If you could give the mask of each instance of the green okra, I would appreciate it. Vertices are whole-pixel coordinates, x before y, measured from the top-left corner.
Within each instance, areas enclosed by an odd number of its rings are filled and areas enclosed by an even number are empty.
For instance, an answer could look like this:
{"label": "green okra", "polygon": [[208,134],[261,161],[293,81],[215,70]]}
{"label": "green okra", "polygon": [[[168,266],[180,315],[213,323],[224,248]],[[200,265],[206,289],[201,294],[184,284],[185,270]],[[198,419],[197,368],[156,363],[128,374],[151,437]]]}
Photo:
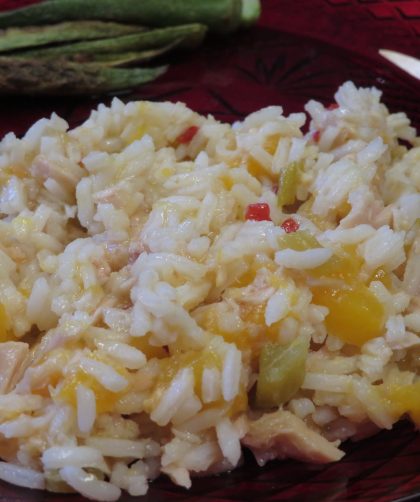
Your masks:
{"label": "green okra", "polygon": [[242,0],[242,4],[241,23],[242,26],[250,26],[256,22],[259,18],[261,13],[261,5],[260,0]]}
{"label": "green okra", "polygon": [[248,24],[258,19],[260,8],[260,2],[256,0],[120,0],[49,0],[41,3],[6,12],[0,14],[0,27],[36,25],[60,22],[67,20],[93,19],[108,20],[138,24],[149,26],[167,26],[191,23],[200,23],[205,24],[212,30],[226,32],[234,30],[242,24]]}
{"label": "green okra", "polygon": [[30,48],[65,42],[70,42],[84,40],[90,40],[114,37],[142,31],[142,27],[109,22],[95,21],[71,21],[45,26],[33,26],[21,28],[10,28],[0,32],[0,52],[4,52]]}
{"label": "green okra", "polygon": [[126,52],[137,52],[149,49],[154,50],[182,40],[179,45],[185,47],[195,47],[201,43],[206,33],[206,26],[198,24],[188,24],[179,26],[169,27],[104,39],[71,43],[58,46],[49,47],[20,51],[17,56],[25,58],[60,58],[91,56],[97,56],[101,54],[118,54]]}
{"label": "green okra", "polygon": [[0,95],[71,95],[98,94],[110,92],[123,91],[154,80],[166,70],[165,66],[154,68],[111,68],[98,64],[81,64],[57,60],[52,61],[48,60],[14,58],[10,57],[0,57]]}
{"label": "green okra", "polygon": [[[105,66],[111,66],[115,67],[124,66],[129,66],[140,63],[145,62],[162,55],[173,49],[183,42],[181,38],[179,40],[166,46],[156,49],[137,52],[133,51],[114,54],[101,54],[89,56],[89,61],[92,62],[100,63]],[[77,58],[75,60],[77,63]]]}

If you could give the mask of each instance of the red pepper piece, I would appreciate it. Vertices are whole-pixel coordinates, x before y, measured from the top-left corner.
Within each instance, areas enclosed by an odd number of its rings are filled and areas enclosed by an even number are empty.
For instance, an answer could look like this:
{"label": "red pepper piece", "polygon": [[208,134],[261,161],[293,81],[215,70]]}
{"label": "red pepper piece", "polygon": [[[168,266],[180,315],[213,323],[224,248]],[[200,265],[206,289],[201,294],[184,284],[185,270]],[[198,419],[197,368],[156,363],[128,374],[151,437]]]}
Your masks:
{"label": "red pepper piece", "polygon": [[318,143],[319,141],[321,132],[318,130],[317,130],[312,134],[312,138],[314,142]]}
{"label": "red pepper piece", "polygon": [[286,233],[290,233],[295,232],[299,229],[300,226],[298,222],[292,218],[288,218],[281,224],[281,227]]}
{"label": "red pepper piece", "polygon": [[190,126],[176,138],[176,141],[175,141],[177,145],[182,144],[187,144],[192,141],[192,140],[197,133],[200,127],[196,126]]}
{"label": "red pepper piece", "polygon": [[247,206],[245,217],[247,220],[264,221],[271,221],[269,204],[265,203],[254,203],[256,204],[251,204]]}
{"label": "red pepper piece", "polygon": [[328,105],[327,108],[329,110],[334,110],[340,107],[339,106],[337,103],[332,103]]}

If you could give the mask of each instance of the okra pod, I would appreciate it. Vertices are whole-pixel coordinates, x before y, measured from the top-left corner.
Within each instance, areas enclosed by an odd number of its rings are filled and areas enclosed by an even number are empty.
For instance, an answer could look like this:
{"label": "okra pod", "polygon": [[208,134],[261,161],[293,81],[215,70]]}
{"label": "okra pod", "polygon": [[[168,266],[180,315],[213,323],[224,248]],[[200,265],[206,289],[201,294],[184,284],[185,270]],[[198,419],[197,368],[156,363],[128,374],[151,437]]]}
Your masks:
{"label": "okra pod", "polygon": [[239,27],[244,22],[248,25],[253,18],[255,22],[259,14],[259,1],[253,0],[122,0],[49,0],[41,3],[6,12],[0,14],[0,27],[38,25],[71,20],[90,19],[108,20],[159,27],[191,23],[199,23],[206,24],[212,31],[229,32]]}
{"label": "okra pod", "polygon": [[[173,49],[182,42],[182,38],[180,40],[158,49],[135,52],[126,52],[114,54],[101,54],[89,56],[89,62],[96,62],[108,66],[116,67],[129,66],[148,61],[165,53]],[[77,62],[77,58],[73,60]]]}
{"label": "okra pod", "polygon": [[6,52],[20,49],[24,49],[65,42],[70,42],[84,40],[90,40],[114,37],[142,31],[142,27],[109,22],[95,21],[72,21],[45,26],[33,26],[22,28],[10,28],[0,33],[0,52]]}
{"label": "okra pod", "polygon": [[19,58],[0,57],[0,95],[72,95],[97,94],[127,90],[155,79],[165,71],[167,67],[147,68],[111,68],[98,64],[82,64],[65,62],[58,60],[53,61],[33,59],[27,60]]}
{"label": "okra pod", "polygon": [[95,56],[101,54],[114,54],[135,51],[137,52],[150,49],[157,49],[179,41],[182,39],[181,46],[195,47],[201,43],[206,33],[206,26],[198,24],[189,24],[187,25],[177,26],[158,29],[137,33],[104,39],[83,42],[79,42],[44,48],[21,51],[17,55],[24,58],[45,58],[47,59],[60,57],[89,56]]}

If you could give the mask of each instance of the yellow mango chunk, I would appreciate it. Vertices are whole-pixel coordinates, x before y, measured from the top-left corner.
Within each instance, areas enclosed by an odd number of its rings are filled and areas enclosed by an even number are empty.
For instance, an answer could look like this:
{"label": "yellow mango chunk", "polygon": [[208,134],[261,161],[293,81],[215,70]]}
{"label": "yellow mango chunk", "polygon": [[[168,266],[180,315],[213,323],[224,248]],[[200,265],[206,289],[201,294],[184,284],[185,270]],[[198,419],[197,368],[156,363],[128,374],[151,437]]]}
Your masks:
{"label": "yellow mango chunk", "polygon": [[218,320],[220,314],[216,308],[208,308],[200,317],[197,321],[200,326],[207,331],[220,336],[228,343],[233,343],[242,351],[247,350],[251,350],[252,364],[255,366],[257,362],[261,348],[265,343],[270,342],[274,343],[278,341],[280,322],[275,323],[268,327],[265,323],[265,315],[266,303],[256,305],[254,304],[242,304],[240,314],[242,321],[246,324],[245,328],[231,331],[227,331],[221,328]]}
{"label": "yellow mango chunk", "polygon": [[194,391],[199,398],[201,398],[202,375],[205,368],[213,368],[222,369],[222,361],[220,357],[211,345],[200,351],[191,350],[186,352],[179,352],[159,360],[159,371],[152,394],[145,402],[145,410],[149,412],[157,405],[162,395],[167,389],[179,371],[185,368],[192,368],[194,377]]}
{"label": "yellow mango chunk", "polygon": [[382,305],[364,284],[358,284],[351,287],[342,289],[320,286],[316,287],[312,287],[313,303],[327,307],[329,311],[325,321],[328,333],[337,337],[346,343],[358,346],[362,346],[367,341],[383,334],[385,319],[385,313]]}
{"label": "yellow mango chunk", "polygon": [[[352,247],[348,246],[337,251],[327,262],[320,266],[309,270],[305,270],[305,273],[312,277],[319,278],[323,277],[343,280],[350,284],[355,281],[357,281],[361,266],[363,262]],[[279,238],[279,245],[280,249],[284,249],[288,248],[297,251],[302,251],[321,247],[317,239],[312,235],[305,231],[298,231],[293,233],[285,234]]]}
{"label": "yellow mango chunk", "polygon": [[391,385],[387,388],[386,393],[392,409],[400,417],[406,413],[408,413],[417,426],[420,426],[420,381],[409,385],[398,386],[400,385]]}
{"label": "yellow mango chunk", "polygon": [[319,278],[324,277],[344,280],[347,284],[357,281],[362,263],[362,259],[357,256],[355,252],[347,252],[343,250],[338,254],[334,254],[327,262],[320,266],[309,270],[308,273],[313,277]]}
{"label": "yellow mango chunk", "polygon": [[93,377],[87,374],[83,370],[79,370],[66,381],[59,394],[59,398],[74,407],[76,407],[77,403],[76,393],[77,387],[81,384],[90,389],[94,392],[96,399],[96,407],[98,413],[104,413],[113,411],[115,404],[119,397],[119,395],[106,389]]}
{"label": "yellow mango chunk", "polygon": [[392,281],[390,276],[389,273],[385,272],[383,269],[379,268],[373,273],[369,281],[378,281],[382,283],[387,289],[391,289],[392,285]]}
{"label": "yellow mango chunk", "polygon": [[189,367],[193,369],[195,385],[195,391],[198,396],[201,397],[201,390],[202,374],[205,368],[216,368],[221,369],[222,365],[222,361],[218,354],[214,350],[211,346],[201,351],[190,351],[183,353],[178,353],[166,358],[160,360],[159,363],[160,371],[157,384],[166,388],[172,380],[181,369]]}
{"label": "yellow mango chunk", "polygon": [[237,288],[241,288],[246,287],[252,283],[255,279],[258,269],[251,266],[240,277],[236,279],[233,285],[233,286]]}
{"label": "yellow mango chunk", "polygon": [[5,309],[3,305],[1,303],[0,305],[0,343],[11,341],[16,339],[11,329],[10,328],[10,322]]}
{"label": "yellow mango chunk", "polygon": [[276,175],[269,171],[264,168],[253,156],[249,156],[247,162],[247,169],[250,174],[255,177],[259,179],[265,178],[269,178],[273,183],[277,181],[277,175]]}
{"label": "yellow mango chunk", "polygon": [[210,333],[222,336],[225,341],[229,343],[235,343],[239,349],[243,350],[248,347],[248,340],[246,335],[243,331],[237,330],[239,331],[229,332],[224,330],[220,328],[218,320],[219,315],[215,308],[207,308],[201,317],[197,321],[198,325]]}
{"label": "yellow mango chunk", "polygon": [[239,393],[237,395],[232,402],[228,409],[227,414],[229,417],[232,417],[239,413],[244,411],[247,410],[248,406],[248,396],[245,390],[246,389],[240,389]]}
{"label": "yellow mango chunk", "polygon": [[308,219],[317,226],[320,230],[326,230],[332,226],[326,219],[314,214],[312,211],[312,208],[314,200],[313,196],[312,196],[299,207],[298,214]]}
{"label": "yellow mango chunk", "polygon": [[352,207],[349,202],[345,201],[338,207],[337,208],[337,215],[340,220],[347,216],[350,211],[352,208]]}
{"label": "yellow mango chunk", "polygon": [[[342,288],[335,286],[310,286],[313,296],[312,303],[327,307],[330,311],[326,318],[326,326],[329,333],[339,338],[346,343],[361,346],[367,341],[383,334],[385,315],[383,306],[360,279],[360,270],[363,262],[353,247],[348,246],[339,250],[325,263],[318,267],[304,271],[305,276],[317,279],[327,279],[340,280],[343,284]],[[282,236],[279,240],[280,249],[288,248],[298,251],[321,247],[316,238],[307,232],[299,231]],[[376,280],[385,279],[385,273],[378,272]]]}
{"label": "yellow mango chunk", "polygon": [[[202,400],[202,383],[203,373],[206,368],[211,369],[215,368],[221,372],[223,367],[223,359],[211,344],[204,349],[199,351],[189,351],[182,353],[176,353],[159,361],[159,372],[152,395],[145,403],[145,407],[146,411],[151,411],[158,402],[164,391],[168,388],[178,372],[185,368],[192,368],[194,379],[194,393]],[[241,388],[238,394],[230,403],[226,412],[228,416],[233,416],[247,409],[248,403],[248,397],[245,389]],[[227,403],[222,399],[202,405],[204,409],[223,407]]]}
{"label": "yellow mango chunk", "polygon": [[274,273],[278,267],[273,261],[265,261],[263,262],[253,261],[247,268],[243,274],[235,280],[232,287],[238,288],[242,288],[248,286],[253,283],[259,270],[264,268]]}
{"label": "yellow mango chunk", "polygon": [[[76,395],[77,387],[81,384],[90,389],[94,392],[96,400],[96,408],[98,413],[104,413],[113,411],[117,400],[121,397],[121,393],[113,392],[103,387],[94,377],[87,373],[80,367],[75,373],[66,377],[63,385],[59,392],[58,397],[61,400],[75,407],[77,404],[77,399]],[[127,376],[125,369],[121,367],[117,367],[114,363],[96,356],[92,354],[91,358],[94,359],[99,360],[111,366],[123,376]]]}
{"label": "yellow mango chunk", "polygon": [[0,186],[7,184],[11,177],[15,176],[20,179],[24,179],[28,176],[28,172],[27,168],[21,165],[16,164],[14,165],[10,165],[2,169],[0,173]]}
{"label": "yellow mango chunk", "polygon": [[231,157],[225,160],[226,165],[229,167],[233,168],[241,166],[242,162],[242,158],[238,156],[233,156],[235,157]]}
{"label": "yellow mango chunk", "polygon": [[266,151],[272,155],[274,155],[275,151],[276,151],[280,138],[280,134],[274,134],[267,136],[267,137],[264,142],[263,146]]}
{"label": "yellow mango chunk", "polygon": [[234,183],[234,182],[231,176],[227,174],[225,174],[220,177],[220,178],[223,183],[223,184],[226,189],[226,190],[230,190],[233,187]]}

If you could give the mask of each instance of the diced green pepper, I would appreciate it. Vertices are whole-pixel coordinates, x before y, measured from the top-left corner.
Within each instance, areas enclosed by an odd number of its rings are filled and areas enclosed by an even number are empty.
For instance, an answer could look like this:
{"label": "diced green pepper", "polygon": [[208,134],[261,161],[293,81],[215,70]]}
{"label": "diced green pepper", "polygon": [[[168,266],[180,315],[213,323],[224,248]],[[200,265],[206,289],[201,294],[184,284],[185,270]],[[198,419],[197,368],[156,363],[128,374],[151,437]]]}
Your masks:
{"label": "diced green pepper", "polygon": [[305,365],[309,347],[309,337],[300,336],[287,346],[276,344],[267,344],[262,349],[259,362],[260,363],[256,394],[256,405],[260,408],[270,408],[278,406],[290,400],[300,387],[303,382],[305,374]]}
{"label": "diced green pepper", "polygon": [[278,205],[281,207],[285,205],[289,205],[294,203],[296,199],[296,194],[299,181],[299,177],[302,166],[302,161],[298,162],[292,162],[286,166],[286,168],[281,171],[279,182],[279,186],[277,194],[278,200]]}
{"label": "diced green pepper", "polygon": [[301,230],[295,232],[283,235],[278,239],[279,249],[291,249],[297,251],[303,251],[309,249],[317,248],[321,247],[319,243],[315,237],[306,231]]}

